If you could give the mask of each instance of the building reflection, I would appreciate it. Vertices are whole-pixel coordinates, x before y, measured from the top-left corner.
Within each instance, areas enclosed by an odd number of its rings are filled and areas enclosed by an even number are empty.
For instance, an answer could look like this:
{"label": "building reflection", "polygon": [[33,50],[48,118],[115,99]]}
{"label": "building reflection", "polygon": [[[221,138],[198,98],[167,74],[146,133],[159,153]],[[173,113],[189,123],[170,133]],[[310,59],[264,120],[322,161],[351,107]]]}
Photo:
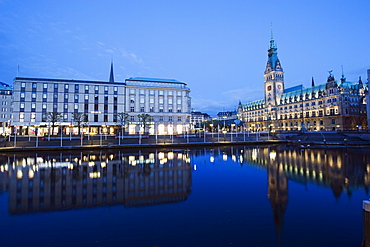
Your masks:
{"label": "building reflection", "polygon": [[166,151],[161,152],[126,154],[85,153],[65,155],[61,154],[56,156],[39,156],[9,159],[0,165],[0,187],[2,191],[9,191],[9,212],[13,214],[70,209],[114,205],[123,205],[127,207],[134,207],[185,201],[191,192],[192,170],[189,157],[187,153]]}
{"label": "building reflection", "polygon": [[216,149],[210,150],[210,162],[218,162],[215,160],[229,161],[243,165],[252,165],[267,170],[268,178],[268,195],[274,216],[274,221],[279,239],[281,235],[283,226],[284,214],[287,208],[289,196],[288,195],[288,181],[291,180],[305,185],[309,184],[315,184],[319,186],[332,188],[331,189],[335,198],[339,198],[342,194],[346,194],[350,198],[354,189],[364,189],[368,195],[370,180],[370,155],[363,155],[366,151],[362,149],[351,149],[349,152],[346,148],[341,150],[335,149],[305,149],[289,146],[277,145],[279,146],[243,147],[235,147],[228,149]]}

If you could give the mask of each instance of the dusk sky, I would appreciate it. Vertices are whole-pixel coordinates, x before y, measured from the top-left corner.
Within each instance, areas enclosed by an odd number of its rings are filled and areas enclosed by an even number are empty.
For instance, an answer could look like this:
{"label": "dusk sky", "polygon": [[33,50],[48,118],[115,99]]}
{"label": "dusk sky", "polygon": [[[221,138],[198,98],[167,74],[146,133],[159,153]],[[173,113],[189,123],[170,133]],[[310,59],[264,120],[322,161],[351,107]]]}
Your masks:
{"label": "dusk sky", "polygon": [[19,66],[19,77],[74,79],[107,81],[109,77],[110,62],[114,62],[115,81],[122,81],[131,77],[145,77],[175,79],[186,83],[191,90],[192,108],[215,116],[220,110],[235,110],[240,99],[242,103],[263,98],[263,73],[266,65],[271,23],[273,27],[273,35],[278,48],[278,55],[285,73],[285,88],[301,84],[309,88],[313,76],[316,84],[324,84],[331,69],[336,79],[341,77],[343,65],[344,74],[348,81],[358,81],[359,75],[365,83],[367,79],[366,71],[370,68],[370,4],[369,0],[258,1],[236,0],[189,0],[185,1],[167,0],[146,1],[142,0],[103,1],[57,0],[53,1],[39,0],[26,1],[14,0],[0,0],[0,81],[10,84],[17,75]]}

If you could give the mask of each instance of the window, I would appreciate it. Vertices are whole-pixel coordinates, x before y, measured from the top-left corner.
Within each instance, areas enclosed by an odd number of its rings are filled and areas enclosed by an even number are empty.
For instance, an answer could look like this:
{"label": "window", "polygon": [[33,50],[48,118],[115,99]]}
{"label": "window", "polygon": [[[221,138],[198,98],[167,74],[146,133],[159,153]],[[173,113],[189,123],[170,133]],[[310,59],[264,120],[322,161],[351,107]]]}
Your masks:
{"label": "window", "polygon": [[130,89],[130,94],[135,94],[135,89]]}
{"label": "window", "polygon": [[168,98],[168,104],[173,104],[173,99],[172,98]]}
{"label": "window", "polygon": [[105,93],[108,93],[108,86],[105,86],[104,89]]}
{"label": "window", "polygon": [[65,90],[67,90],[69,89],[69,84],[65,84],[65,88],[64,86]]}
{"label": "window", "polygon": [[22,113],[24,112],[20,113],[19,118],[20,118],[20,122],[24,122],[24,113]]}
{"label": "window", "polygon": [[177,100],[177,104],[181,104],[182,102],[181,98],[178,98]]}
{"label": "window", "polygon": [[164,116],[159,116],[159,121],[164,121]]}
{"label": "window", "polygon": [[134,107],[130,107],[130,112],[135,112],[135,108]]}
{"label": "window", "polygon": [[68,109],[68,104],[64,104],[64,109]]}
{"label": "window", "polygon": [[140,107],[140,112],[144,112],[145,111],[144,107]]}
{"label": "window", "polygon": [[154,107],[152,106],[150,106],[150,112],[154,112]]}
{"label": "window", "polygon": [[94,122],[98,122],[98,115],[96,114],[94,114]]}
{"label": "window", "polygon": [[182,96],[182,92],[181,91],[177,91],[177,96]]}
{"label": "window", "polygon": [[54,89],[58,89],[58,84],[56,82],[54,85]]}
{"label": "window", "polygon": [[178,118],[178,122],[181,122],[182,121],[182,117],[180,115]]}
{"label": "window", "polygon": [[144,89],[140,89],[140,95],[144,95],[145,92]]}
{"label": "window", "polygon": [[36,93],[32,93],[32,99],[36,99]]}
{"label": "window", "polygon": [[89,98],[89,95],[85,95],[84,98],[86,100],[90,99]]}
{"label": "window", "polygon": [[45,103],[43,103],[42,106],[43,109],[46,109],[47,108],[47,104]]}
{"label": "window", "polygon": [[145,103],[145,98],[144,97],[140,97],[140,103],[143,103],[141,104]]}
{"label": "window", "polygon": [[31,122],[35,122],[36,114],[37,113],[31,113]]}
{"label": "window", "polygon": [[24,99],[25,97],[25,93],[21,93],[20,96],[21,99]]}
{"label": "window", "polygon": [[331,122],[333,124],[335,124],[335,119],[332,119]]}
{"label": "window", "polygon": [[150,95],[154,95],[154,90],[150,90],[149,93]]}
{"label": "window", "polygon": [[168,91],[168,95],[171,96],[173,95],[173,91]]}
{"label": "window", "polygon": [[152,96],[149,100],[149,103],[154,104],[154,98]]}
{"label": "window", "polygon": [[65,100],[68,100],[68,94],[65,94],[64,97]]}
{"label": "window", "polygon": [[26,86],[25,82],[22,82],[21,84],[21,88],[25,88],[25,84]]}
{"label": "window", "polygon": [[159,112],[163,112],[163,107],[160,107],[159,110]]}
{"label": "window", "polygon": [[173,117],[171,116],[170,115],[168,120],[171,122],[173,121]]}
{"label": "window", "polygon": [[135,116],[130,116],[130,120],[131,122],[135,121]]}
{"label": "window", "polygon": [[32,83],[32,88],[35,89],[37,88],[37,83]]}
{"label": "window", "polygon": [[44,83],[43,86],[44,89],[47,89],[48,85],[47,83]]}
{"label": "window", "polygon": [[85,85],[85,93],[88,93],[89,91],[89,86],[87,85]]}
{"label": "window", "polygon": [[160,97],[159,100],[159,104],[163,104],[164,100],[163,97]]}
{"label": "window", "polygon": [[118,91],[118,87],[116,86],[114,86],[114,92],[117,92]]}
{"label": "window", "polygon": [[163,90],[159,90],[159,95],[164,95],[164,91]]}

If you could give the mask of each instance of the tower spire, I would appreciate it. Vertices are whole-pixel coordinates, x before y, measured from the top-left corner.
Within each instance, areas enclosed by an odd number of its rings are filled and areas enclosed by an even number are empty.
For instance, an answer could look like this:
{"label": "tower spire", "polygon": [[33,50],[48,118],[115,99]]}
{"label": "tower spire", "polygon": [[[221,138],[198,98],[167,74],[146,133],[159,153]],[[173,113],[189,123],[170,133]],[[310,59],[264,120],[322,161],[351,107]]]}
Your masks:
{"label": "tower spire", "polygon": [[110,74],[109,81],[110,83],[114,83],[114,79],[113,68],[113,59],[111,62]]}

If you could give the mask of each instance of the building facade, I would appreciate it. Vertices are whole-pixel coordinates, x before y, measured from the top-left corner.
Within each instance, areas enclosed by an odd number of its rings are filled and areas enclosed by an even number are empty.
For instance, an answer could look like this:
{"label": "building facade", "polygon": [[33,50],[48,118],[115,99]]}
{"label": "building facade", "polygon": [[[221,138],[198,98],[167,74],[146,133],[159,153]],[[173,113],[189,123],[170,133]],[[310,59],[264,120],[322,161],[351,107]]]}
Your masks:
{"label": "building facade", "polygon": [[117,133],[119,123],[117,116],[123,113],[127,113],[129,118],[127,131],[131,134],[143,133],[142,123],[138,119],[138,114],[149,114],[152,118],[149,127],[149,134],[183,133],[188,127],[191,105],[190,90],[185,83],[174,80],[141,78],[131,78],[123,82],[115,82],[113,78],[113,70],[111,69],[110,81],[98,81],[28,78],[15,77],[13,88],[13,102],[11,123],[19,134],[34,134],[43,135],[49,132],[51,124],[47,113],[60,113],[61,117],[56,124],[52,133],[57,133],[62,129],[65,134],[75,134],[79,131],[73,117],[74,113],[83,113],[86,117],[83,121],[83,132],[87,134],[94,134],[105,133],[110,134]]}
{"label": "building facade", "polygon": [[125,112],[129,113],[130,115],[129,133],[133,134],[143,130],[138,115],[145,113],[151,115],[152,119],[149,129],[149,134],[181,134],[188,130],[190,121],[191,111],[191,105],[190,90],[184,82],[171,79],[161,79],[136,77],[134,78],[125,79]]}
{"label": "building facade", "polygon": [[209,114],[200,112],[198,111],[192,111],[191,114],[191,116],[190,123],[192,131],[195,127],[200,126],[200,124],[206,121],[208,121],[212,120],[211,116]]}
{"label": "building facade", "polygon": [[277,48],[273,38],[271,38],[268,53],[268,59],[264,75],[264,99],[250,102],[243,104],[239,101],[238,112],[238,116],[244,123],[247,131],[266,131],[301,130],[316,131],[323,130],[327,131],[336,130],[355,130],[367,128],[365,92],[367,92],[367,85],[363,84],[361,78],[356,82],[348,82],[342,72],[342,77],[338,82],[330,70],[327,82],[316,86],[313,78],[311,88],[305,88],[301,85],[285,89],[284,84],[284,73],[281,64],[277,55]]}
{"label": "building facade", "polygon": [[11,112],[12,98],[12,87],[7,84],[0,82],[0,93],[1,101],[0,122],[0,135],[7,135],[11,132],[10,123]]}

